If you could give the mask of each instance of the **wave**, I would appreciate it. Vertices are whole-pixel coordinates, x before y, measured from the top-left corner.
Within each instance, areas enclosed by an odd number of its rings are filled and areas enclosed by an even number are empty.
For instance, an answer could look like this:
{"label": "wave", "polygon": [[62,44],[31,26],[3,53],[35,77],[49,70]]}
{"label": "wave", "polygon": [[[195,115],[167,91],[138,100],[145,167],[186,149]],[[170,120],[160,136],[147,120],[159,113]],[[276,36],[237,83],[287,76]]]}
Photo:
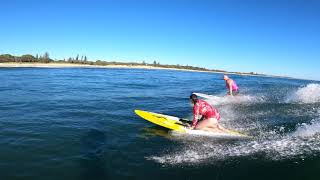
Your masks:
{"label": "wave", "polygon": [[158,156],[151,156],[146,158],[155,161],[162,164],[172,164],[170,165],[179,164],[212,163],[225,160],[232,158],[239,157],[248,157],[253,159],[257,156],[264,155],[266,159],[277,161],[278,160],[294,158],[304,158],[310,155],[320,152],[320,141],[316,140],[313,138],[309,140],[297,139],[285,139],[265,141],[253,141],[249,143],[245,143],[240,145],[231,145],[215,144],[205,143],[193,145],[190,145],[184,148],[180,147],[178,151]]}
{"label": "wave", "polygon": [[298,90],[294,92],[287,98],[287,102],[291,102],[306,103],[315,103],[320,102],[320,84],[316,84],[312,83],[313,84],[308,84],[307,86],[299,88]]}
{"label": "wave", "polygon": [[302,124],[298,126],[297,130],[292,134],[293,136],[302,137],[309,137],[314,135],[320,133],[320,121],[318,120],[312,120],[310,124],[302,123]]}
{"label": "wave", "polygon": [[304,160],[304,158],[319,154],[320,152],[320,119],[316,119],[309,124],[300,124],[294,133],[289,133],[285,135],[282,135],[273,131],[263,133],[262,137],[258,137],[254,140],[250,141],[237,141],[233,142],[223,141],[216,141],[215,139],[203,138],[191,138],[191,137],[183,139],[184,136],[178,136],[177,139],[184,144],[181,146],[164,154],[146,157],[147,159],[155,161],[164,165],[187,164],[214,163],[238,157],[245,157],[254,159],[254,158],[263,156],[268,160],[276,161],[286,159],[297,159]]}

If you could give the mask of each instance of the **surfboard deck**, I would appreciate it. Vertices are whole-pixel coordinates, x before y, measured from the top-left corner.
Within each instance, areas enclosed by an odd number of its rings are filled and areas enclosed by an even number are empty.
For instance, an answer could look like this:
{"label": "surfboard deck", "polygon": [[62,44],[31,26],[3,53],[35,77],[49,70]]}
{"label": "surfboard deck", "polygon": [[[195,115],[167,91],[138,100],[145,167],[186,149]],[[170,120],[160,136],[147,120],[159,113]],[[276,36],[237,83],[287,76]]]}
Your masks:
{"label": "surfboard deck", "polygon": [[250,138],[250,136],[241,133],[233,130],[227,130],[227,132],[213,132],[198,130],[193,130],[189,129],[187,123],[185,122],[180,121],[180,118],[172,116],[155,113],[146,111],[139,110],[135,110],[135,113],[142,118],[150,122],[166,128],[177,132],[190,134],[195,135],[200,135],[217,137],[226,138]]}
{"label": "surfboard deck", "polygon": [[211,95],[206,94],[202,93],[192,93],[198,96],[206,99],[217,98],[222,98],[222,97]]}

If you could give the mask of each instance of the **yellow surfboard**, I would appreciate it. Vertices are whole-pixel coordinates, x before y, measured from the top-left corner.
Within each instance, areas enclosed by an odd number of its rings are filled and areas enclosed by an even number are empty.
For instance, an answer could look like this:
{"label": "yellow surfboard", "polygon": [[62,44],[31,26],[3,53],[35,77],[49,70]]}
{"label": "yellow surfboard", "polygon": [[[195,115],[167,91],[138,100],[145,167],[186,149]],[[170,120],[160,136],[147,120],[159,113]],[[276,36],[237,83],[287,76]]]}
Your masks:
{"label": "yellow surfboard", "polygon": [[186,124],[178,120],[180,119],[172,116],[169,116],[156,113],[149,112],[140,110],[135,110],[135,113],[144,119],[153,123],[169,129],[181,132],[186,132],[186,127],[185,129]]}
{"label": "yellow surfboard", "polygon": [[185,133],[197,135],[201,135],[218,137],[229,138],[249,138],[251,137],[233,130],[226,130],[228,131],[222,133],[218,132],[211,132],[199,130],[193,130],[189,129],[187,123],[180,121],[180,118],[172,116],[165,115],[151,112],[139,110],[135,110],[135,113],[144,119],[148,121],[158,125],[169,129],[175,131],[182,133]]}

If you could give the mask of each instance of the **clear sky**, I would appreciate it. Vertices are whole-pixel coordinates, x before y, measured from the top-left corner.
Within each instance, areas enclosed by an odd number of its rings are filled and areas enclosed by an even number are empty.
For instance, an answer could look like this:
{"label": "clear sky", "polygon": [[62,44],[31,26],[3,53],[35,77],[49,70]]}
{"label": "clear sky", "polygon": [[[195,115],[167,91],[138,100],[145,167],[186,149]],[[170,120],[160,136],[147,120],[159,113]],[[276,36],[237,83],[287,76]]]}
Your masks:
{"label": "clear sky", "polygon": [[320,64],[320,0],[99,0],[50,0],[1,0],[0,21],[0,54],[7,53],[15,55],[44,53],[48,51],[51,57],[58,59],[79,55],[87,55],[90,60],[103,59],[101,60],[135,61],[140,62],[144,60],[151,63],[154,59],[162,64],[180,64],[232,71],[256,72],[281,75],[320,80],[319,68]]}

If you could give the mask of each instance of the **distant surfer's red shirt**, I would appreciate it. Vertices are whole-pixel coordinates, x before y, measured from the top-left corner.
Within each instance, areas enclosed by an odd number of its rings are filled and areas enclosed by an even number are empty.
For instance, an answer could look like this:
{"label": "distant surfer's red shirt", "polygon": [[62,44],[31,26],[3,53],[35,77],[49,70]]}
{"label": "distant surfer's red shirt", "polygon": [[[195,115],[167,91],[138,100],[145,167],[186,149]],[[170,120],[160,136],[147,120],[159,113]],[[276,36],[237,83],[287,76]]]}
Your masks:
{"label": "distant surfer's red shirt", "polygon": [[193,108],[193,113],[194,115],[192,125],[195,126],[200,118],[203,117],[206,119],[213,118],[217,118],[215,119],[220,120],[220,115],[218,111],[212,106],[205,101],[198,99],[196,103]]}

